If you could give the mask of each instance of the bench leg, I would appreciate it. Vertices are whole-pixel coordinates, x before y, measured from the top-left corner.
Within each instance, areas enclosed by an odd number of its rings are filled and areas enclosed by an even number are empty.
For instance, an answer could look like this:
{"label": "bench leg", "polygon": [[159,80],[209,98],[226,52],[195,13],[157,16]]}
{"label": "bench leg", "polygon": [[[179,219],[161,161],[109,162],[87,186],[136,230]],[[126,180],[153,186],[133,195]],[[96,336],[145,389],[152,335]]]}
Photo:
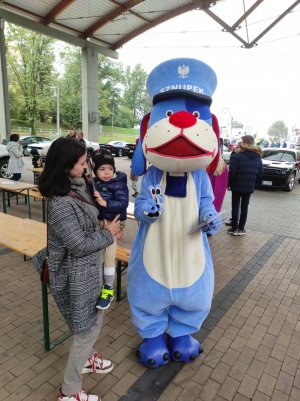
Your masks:
{"label": "bench leg", "polygon": [[67,339],[72,336],[72,335],[71,331],[65,334],[56,340],[51,343],[50,341],[49,322],[48,300],[48,288],[46,284],[42,283],[42,308],[43,318],[44,340],[44,347],[46,351],[50,351],[51,350],[57,346],[62,343]]}
{"label": "bench leg", "polygon": [[50,343],[49,326],[49,322],[48,303],[48,289],[46,284],[42,283],[42,307],[43,319],[44,339],[44,347],[46,351],[50,351]]}

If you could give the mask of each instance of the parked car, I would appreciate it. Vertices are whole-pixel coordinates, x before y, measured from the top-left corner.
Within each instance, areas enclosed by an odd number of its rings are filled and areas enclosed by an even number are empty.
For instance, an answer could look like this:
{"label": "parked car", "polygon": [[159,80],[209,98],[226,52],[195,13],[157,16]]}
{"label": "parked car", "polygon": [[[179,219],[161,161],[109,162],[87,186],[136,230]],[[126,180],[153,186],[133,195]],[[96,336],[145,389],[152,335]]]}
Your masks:
{"label": "parked car", "polygon": [[9,155],[5,145],[0,144],[0,177],[3,178],[10,178],[10,176],[7,172],[8,163],[9,159]]}
{"label": "parked car", "polygon": [[228,163],[229,165],[230,157],[232,152],[227,146],[223,145],[223,151],[222,155],[223,159],[227,165]]}
{"label": "parked car", "polygon": [[295,149],[279,148],[265,148],[262,153],[263,173],[262,182],[256,186],[279,188],[291,192],[293,189],[296,181],[300,182],[300,151]]}
{"label": "parked car", "polygon": [[122,156],[126,155],[126,151],[125,147],[130,143],[123,141],[111,141],[105,144],[100,144],[100,147],[109,151],[113,154],[112,155],[121,157]]}
{"label": "parked car", "polygon": [[24,150],[23,151],[23,152],[25,156],[29,156],[30,154],[30,150],[28,150],[28,145],[33,144],[39,143],[41,142],[48,143],[53,142],[48,138],[40,136],[20,136],[20,142],[22,145]]}
{"label": "parked car", "polygon": [[129,143],[125,145],[125,155],[128,156],[129,159],[132,159],[133,157],[133,156],[135,149],[135,144],[131,144]]}
{"label": "parked car", "polygon": [[[45,157],[53,141],[49,141],[51,142],[41,142],[34,144],[32,144],[28,145],[28,149],[30,149],[31,153],[35,153],[35,149],[41,157]],[[86,144],[88,152],[88,153],[91,157],[97,149],[98,150],[100,145],[98,143],[90,141],[89,140],[84,138],[84,140]]]}

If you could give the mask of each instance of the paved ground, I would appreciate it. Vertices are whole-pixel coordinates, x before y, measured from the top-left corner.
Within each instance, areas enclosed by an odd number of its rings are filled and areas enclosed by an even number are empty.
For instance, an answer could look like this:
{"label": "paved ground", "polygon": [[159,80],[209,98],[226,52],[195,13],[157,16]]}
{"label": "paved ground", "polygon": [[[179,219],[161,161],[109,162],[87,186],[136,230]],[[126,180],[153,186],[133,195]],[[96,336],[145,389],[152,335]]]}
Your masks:
{"label": "paved ground", "polygon": [[[135,352],[140,340],[131,323],[127,301],[115,302],[106,314],[104,327],[97,345],[97,349],[113,360],[116,367],[110,374],[98,377],[85,375],[85,385],[88,390],[102,395],[102,401],[222,401],[226,400],[241,401],[300,401],[300,248],[299,233],[300,185],[291,193],[272,191],[256,191],[251,200],[249,219],[247,226],[248,234],[242,237],[234,237],[227,234],[224,226],[216,236],[210,238],[215,268],[216,283],[212,310],[202,329],[196,336],[203,344],[204,354],[192,364],[171,363],[158,369],[148,370],[136,361]],[[2,248],[0,252],[0,401],[53,401],[60,384],[71,340],[67,340],[61,345],[48,353],[44,351],[41,310],[41,295],[39,281],[30,261],[24,262],[22,256]],[[50,295],[51,340],[57,338],[67,330]],[[127,223],[126,244],[131,245],[138,224],[132,221]],[[12,205],[11,214],[27,217],[26,207]],[[41,221],[41,210],[39,202],[33,205],[33,218]],[[129,170],[129,161],[124,158],[117,161],[123,170]],[[225,199],[224,208],[230,210],[230,194]],[[124,276],[123,290],[127,289]]]}

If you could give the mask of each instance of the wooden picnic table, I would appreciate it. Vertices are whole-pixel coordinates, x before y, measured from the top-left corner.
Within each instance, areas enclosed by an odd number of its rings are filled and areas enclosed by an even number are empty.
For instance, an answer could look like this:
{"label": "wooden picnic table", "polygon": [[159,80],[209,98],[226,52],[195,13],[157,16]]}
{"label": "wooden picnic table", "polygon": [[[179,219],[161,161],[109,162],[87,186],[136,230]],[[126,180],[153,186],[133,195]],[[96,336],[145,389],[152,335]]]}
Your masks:
{"label": "wooden picnic table", "polygon": [[9,194],[7,200],[6,198],[6,194],[11,192],[14,193],[24,195],[28,206],[29,218],[31,218],[31,211],[29,195],[29,190],[30,190],[37,187],[35,184],[22,182],[20,181],[14,181],[10,179],[6,179],[2,178],[0,180],[0,189],[2,193],[2,197],[3,211],[5,213],[7,213],[7,206],[6,201],[8,201],[8,206],[10,205],[10,201]]}
{"label": "wooden picnic table", "polygon": [[[24,255],[24,260],[28,257],[32,258],[36,253],[47,246],[47,225],[44,223],[29,219],[25,219],[0,212],[0,245]],[[72,334],[67,333],[53,342],[50,342],[49,314],[48,309],[48,294],[49,290],[46,284],[42,284],[42,311],[43,317],[44,347],[47,352],[60,344]],[[121,277],[128,265],[131,250],[118,246],[116,258],[117,284],[117,301],[122,300],[121,291]]]}
{"label": "wooden picnic table", "polygon": [[46,247],[46,224],[29,219],[24,219],[3,213],[0,212],[0,244],[5,247],[28,257],[31,257],[44,247]]}
{"label": "wooden picnic table", "polygon": [[44,167],[34,167],[36,168],[32,168],[31,171],[33,172],[34,176],[34,184],[38,184],[38,183],[40,176],[44,169]]}

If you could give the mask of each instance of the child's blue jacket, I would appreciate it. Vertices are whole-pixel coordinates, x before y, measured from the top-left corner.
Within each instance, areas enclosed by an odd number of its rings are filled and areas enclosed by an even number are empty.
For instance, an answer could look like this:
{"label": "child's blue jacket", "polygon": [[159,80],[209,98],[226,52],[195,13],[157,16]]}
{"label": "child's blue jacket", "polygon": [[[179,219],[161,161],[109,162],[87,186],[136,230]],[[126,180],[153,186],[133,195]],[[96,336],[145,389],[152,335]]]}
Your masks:
{"label": "child's blue jacket", "polygon": [[120,220],[123,221],[127,218],[126,210],[128,206],[129,198],[129,193],[127,183],[127,177],[125,173],[121,172],[116,172],[116,175],[111,180],[107,182],[102,181],[97,177],[93,177],[95,189],[107,203],[107,207],[103,207],[98,204],[97,205],[99,212],[99,220],[105,219],[111,221],[115,218],[116,215],[120,214]]}

